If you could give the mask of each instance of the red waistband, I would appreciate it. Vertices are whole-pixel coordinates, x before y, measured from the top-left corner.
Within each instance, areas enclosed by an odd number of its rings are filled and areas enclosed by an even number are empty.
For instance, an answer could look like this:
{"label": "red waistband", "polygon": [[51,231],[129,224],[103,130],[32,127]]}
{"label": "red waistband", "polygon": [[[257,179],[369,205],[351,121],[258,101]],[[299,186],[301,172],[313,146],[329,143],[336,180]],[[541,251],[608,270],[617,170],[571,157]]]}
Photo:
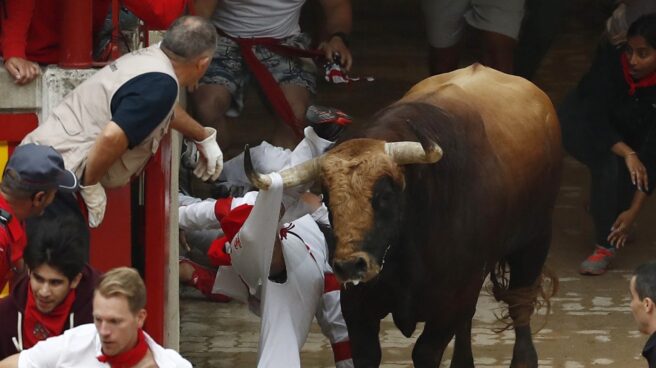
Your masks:
{"label": "red waistband", "polygon": [[275,53],[286,57],[295,58],[317,58],[325,56],[321,50],[312,49],[308,50],[297,47],[282,44],[283,39],[265,37],[247,38],[239,38],[228,35],[217,27],[217,32],[221,35],[227,37],[236,42],[240,49],[244,61],[259,83],[277,115],[292,129],[295,135],[299,138],[303,137],[302,128],[304,125],[302,121],[297,120],[291,107],[279,85],[270,72],[260,61],[255,55],[253,51],[253,46],[263,46]]}

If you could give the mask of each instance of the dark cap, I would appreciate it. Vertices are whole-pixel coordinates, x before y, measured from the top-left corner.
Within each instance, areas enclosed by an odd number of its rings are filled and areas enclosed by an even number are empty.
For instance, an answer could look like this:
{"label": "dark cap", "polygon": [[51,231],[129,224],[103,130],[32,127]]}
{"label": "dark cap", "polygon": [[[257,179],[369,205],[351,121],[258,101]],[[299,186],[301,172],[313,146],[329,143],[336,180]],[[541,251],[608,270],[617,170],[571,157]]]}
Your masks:
{"label": "dark cap", "polygon": [[14,151],[7,162],[3,176],[2,185],[11,189],[26,191],[42,191],[54,189],[68,192],[72,192],[78,190],[78,181],[76,175],[72,172],[66,169],[64,163],[62,156],[51,146],[39,145],[30,143],[18,146]]}

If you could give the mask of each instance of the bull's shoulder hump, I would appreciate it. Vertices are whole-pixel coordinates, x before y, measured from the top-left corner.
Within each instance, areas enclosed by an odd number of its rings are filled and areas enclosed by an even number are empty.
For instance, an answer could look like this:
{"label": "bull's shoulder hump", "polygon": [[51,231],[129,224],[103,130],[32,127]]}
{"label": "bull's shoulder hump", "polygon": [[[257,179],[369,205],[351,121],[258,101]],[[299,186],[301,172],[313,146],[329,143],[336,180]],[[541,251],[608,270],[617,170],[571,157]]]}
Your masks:
{"label": "bull's shoulder hump", "polygon": [[418,83],[409,90],[402,99],[407,100],[415,100],[421,98],[419,97],[437,93],[476,94],[483,90],[493,90],[497,93],[503,93],[511,95],[521,95],[526,94],[546,96],[539,88],[529,81],[523,78],[503,73],[491,68],[478,64],[474,64],[468,67],[430,77]]}

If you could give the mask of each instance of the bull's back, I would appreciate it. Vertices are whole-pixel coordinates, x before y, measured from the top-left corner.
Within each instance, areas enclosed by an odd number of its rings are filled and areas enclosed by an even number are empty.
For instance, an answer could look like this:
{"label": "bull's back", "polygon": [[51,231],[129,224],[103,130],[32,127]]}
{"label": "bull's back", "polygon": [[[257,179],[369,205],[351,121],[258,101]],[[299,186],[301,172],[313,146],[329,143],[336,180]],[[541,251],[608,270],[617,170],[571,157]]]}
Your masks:
{"label": "bull's back", "polygon": [[482,124],[494,155],[499,159],[500,170],[506,173],[504,189],[527,193],[536,190],[552,177],[555,182],[558,178],[562,154],[559,123],[551,101],[540,89],[525,79],[505,74],[478,64],[469,67],[429,78],[415,85],[399,102],[419,101],[433,104],[447,111],[455,116],[459,123],[472,124]]}

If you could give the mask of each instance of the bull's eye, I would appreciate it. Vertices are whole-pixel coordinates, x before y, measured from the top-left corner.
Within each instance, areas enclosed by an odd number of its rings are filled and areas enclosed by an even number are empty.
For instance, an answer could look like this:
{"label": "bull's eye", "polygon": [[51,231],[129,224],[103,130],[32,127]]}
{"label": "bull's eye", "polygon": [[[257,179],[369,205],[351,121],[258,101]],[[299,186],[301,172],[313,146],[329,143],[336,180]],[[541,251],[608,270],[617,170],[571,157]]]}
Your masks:
{"label": "bull's eye", "polygon": [[381,211],[386,212],[393,207],[396,200],[396,195],[395,188],[392,181],[390,177],[383,177],[376,182],[374,189],[374,193],[372,197],[372,207],[377,211]]}
{"label": "bull's eye", "polygon": [[372,201],[372,204],[374,208],[378,210],[387,208],[390,204],[393,198],[393,193],[389,192],[386,192],[382,193],[377,193],[374,197]]}
{"label": "bull's eye", "polygon": [[329,196],[328,191],[324,188],[322,188],[322,200],[327,207],[329,206]]}

